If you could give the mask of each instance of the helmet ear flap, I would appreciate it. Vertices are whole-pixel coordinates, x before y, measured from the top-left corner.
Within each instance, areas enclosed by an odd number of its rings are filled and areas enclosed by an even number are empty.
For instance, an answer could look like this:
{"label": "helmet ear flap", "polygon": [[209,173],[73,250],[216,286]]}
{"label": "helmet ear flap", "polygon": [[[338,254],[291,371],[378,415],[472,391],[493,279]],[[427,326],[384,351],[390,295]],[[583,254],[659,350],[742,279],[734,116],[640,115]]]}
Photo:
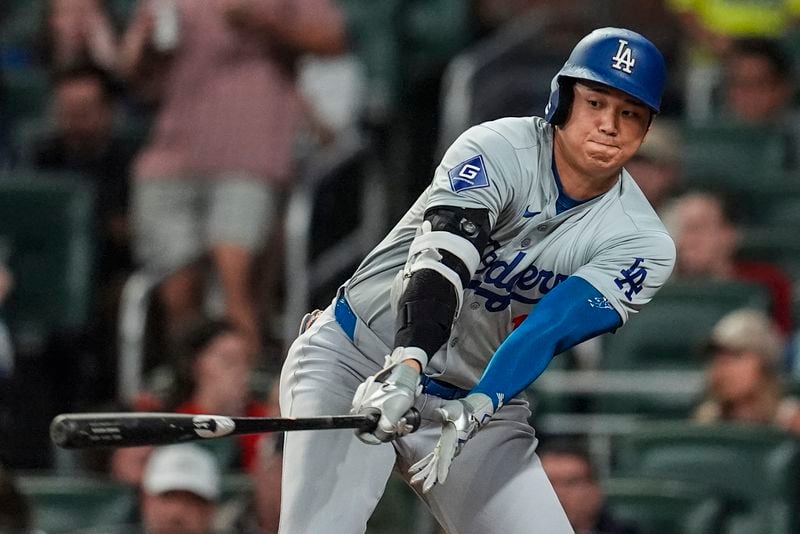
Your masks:
{"label": "helmet ear flap", "polygon": [[561,76],[558,80],[559,90],[557,106],[549,122],[555,126],[561,126],[566,122],[570,112],[574,98],[574,91],[575,79]]}

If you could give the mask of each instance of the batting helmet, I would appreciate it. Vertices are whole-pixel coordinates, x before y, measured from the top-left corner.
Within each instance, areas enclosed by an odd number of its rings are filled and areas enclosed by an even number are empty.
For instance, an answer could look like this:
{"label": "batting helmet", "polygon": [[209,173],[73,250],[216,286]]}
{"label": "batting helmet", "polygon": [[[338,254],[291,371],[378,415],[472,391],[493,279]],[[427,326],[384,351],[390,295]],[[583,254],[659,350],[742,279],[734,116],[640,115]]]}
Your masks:
{"label": "batting helmet", "polygon": [[666,66],[662,55],[653,43],[638,33],[626,29],[616,28],[602,28],[593,31],[577,43],[565,64],[552,80],[549,101],[545,109],[546,120],[553,124],[562,124],[566,119],[572,99],[571,84],[564,84],[565,80],[589,80],[617,89],[641,101],[655,113],[659,113],[666,76]]}

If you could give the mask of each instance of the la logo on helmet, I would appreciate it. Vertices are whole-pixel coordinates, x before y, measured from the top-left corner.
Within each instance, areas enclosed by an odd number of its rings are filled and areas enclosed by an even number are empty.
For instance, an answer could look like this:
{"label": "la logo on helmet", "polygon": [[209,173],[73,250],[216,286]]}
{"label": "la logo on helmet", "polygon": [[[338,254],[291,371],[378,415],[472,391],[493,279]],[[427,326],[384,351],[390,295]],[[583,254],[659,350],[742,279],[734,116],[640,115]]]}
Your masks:
{"label": "la logo on helmet", "polygon": [[628,41],[619,38],[619,46],[615,56],[613,58],[612,68],[623,71],[628,74],[631,74],[636,61],[632,56],[632,50],[628,45]]}

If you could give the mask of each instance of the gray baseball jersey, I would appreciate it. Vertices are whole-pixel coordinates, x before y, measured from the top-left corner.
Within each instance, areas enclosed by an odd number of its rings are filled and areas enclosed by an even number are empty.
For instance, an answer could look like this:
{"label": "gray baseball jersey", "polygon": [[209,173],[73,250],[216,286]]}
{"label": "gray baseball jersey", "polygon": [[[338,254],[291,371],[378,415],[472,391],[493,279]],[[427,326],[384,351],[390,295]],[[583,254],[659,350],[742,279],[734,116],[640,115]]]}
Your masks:
{"label": "gray baseball jersey", "polygon": [[476,384],[493,352],[544,295],[570,275],[579,275],[599,290],[624,321],[649,301],[671,273],[675,257],[674,244],[640,189],[624,170],[617,185],[604,195],[557,214],[559,192],[552,170],[552,126],[540,118],[507,118],[477,126],[464,133],[446,153],[431,185],[389,235],[368,255],[348,284],[348,297],[355,311],[388,346],[397,330],[389,292],[393,279],[407,260],[409,246],[422,222],[425,210],[438,205],[490,209],[492,247],[464,292],[463,307],[453,327],[449,342],[432,357],[426,374],[439,375],[447,382],[468,389]]}
{"label": "gray baseball jersey", "polygon": [[[519,325],[543,296],[572,274],[584,278],[603,295],[595,305],[614,308],[624,321],[648,301],[670,275],[675,255],[673,243],[636,184],[624,170],[612,190],[587,202],[565,207],[552,168],[553,128],[540,118],[507,118],[470,128],[447,151],[432,183],[387,237],[366,257],[333,305],[291,346],[281,377],[281,409],[286,417],[347,413],[354,391],[362,381],[379,370],[391,348],[396,327],[391,286],[408,258],[409,248],[422,223],[426,209],[439,205],[489,209],[492,243],[464,292],[462,306],[448,341],[431,359],[424,373],[461,388],[473,388],[500,343]],[[530,414],[524,399],[512,399],[470,440],[452,466],[447,481],[422,497],[449,534],[494,532],[563,534],[573,532],[535,454],[536,438],[527,421]],[[431,417],[443,400],[423,393],[416,404],[423,416],[419,431],[381,446],[363,444],[349,431],[289,432],[285,446],[281,533],[362,533],[394,467],[403,477],[410,466],[433,449],[440,434],[440,424]],[[339,305],[345,305],[353,324],[342,324]]]}

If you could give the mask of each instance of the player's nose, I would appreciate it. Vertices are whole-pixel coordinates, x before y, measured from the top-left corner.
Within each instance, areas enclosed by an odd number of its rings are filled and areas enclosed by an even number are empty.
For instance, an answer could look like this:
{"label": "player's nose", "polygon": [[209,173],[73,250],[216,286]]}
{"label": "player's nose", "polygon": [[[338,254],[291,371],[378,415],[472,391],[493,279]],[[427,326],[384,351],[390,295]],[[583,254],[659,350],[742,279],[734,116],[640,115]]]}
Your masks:
{"label": "player's nose", "polygon": [[619,116],[615,109],[608,107],[598,114],[598,129],[603,133],[610,136],[615,136],[618,134],[619,120]]}

